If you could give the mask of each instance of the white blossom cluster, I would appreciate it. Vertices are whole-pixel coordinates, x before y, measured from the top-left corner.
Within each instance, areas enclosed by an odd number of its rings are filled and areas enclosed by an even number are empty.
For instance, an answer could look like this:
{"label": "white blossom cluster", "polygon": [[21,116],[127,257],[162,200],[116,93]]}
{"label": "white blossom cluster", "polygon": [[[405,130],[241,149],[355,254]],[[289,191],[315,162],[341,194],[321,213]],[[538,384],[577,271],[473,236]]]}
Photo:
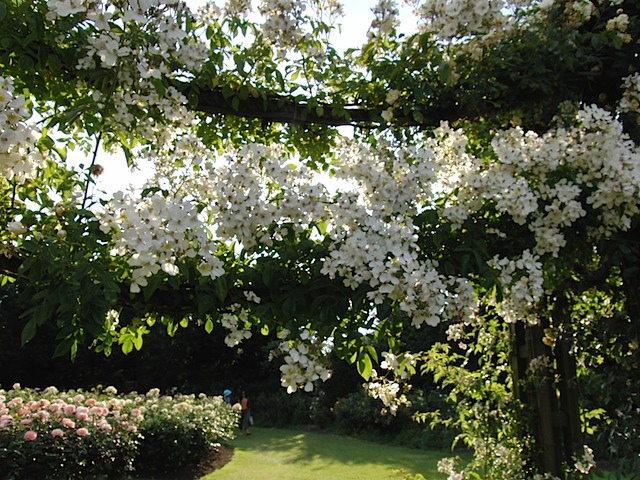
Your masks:
{"label": "white blossom cluster", "polygon": [[331,377],[332,373],[327,362],[327,352],[331,345],[307,329],[303,329],[298,339],[287,339],[290,333],[287,329],[279,332],[278,336],[281,340],[278,348],[279,354],[284,354],[284,364],[280,367],[281,375],[281,385],[287,389],[287,393],[293,393],[301,389],[307,392],[313,391],[315,381],[319,380],[326,381]]}
{"label": "white blossom cluster", "polygon": [[617,15],[607,21],[606,28],[609,31],[614,31],[621,39],[624,43],[628,43],[632,41],[632,36],[627,32],[629,24],[629,16],[620,9],[619,9]]}
{"label": "white blossom cluster", "polygon": [[[363,385],[367,393],[371,398],[378,399],[383,403],[384,407],[383,413],[389,412],[394,416],[401,405],[405,405],[409,406],[411,404],[406,395],[402,392],[403,388],[399,382],[385,377],[378,377],[377,372],[374,370],[371,375],[371,380]],[[404,388],[409,388],[405,384]]]}
{"label": "white blossom cluster", "polygon": [[[138,137],[154,143],[168,135],[158,123],[173,123],[189,126],[195,116],[186,108],[187,99],[173,87],[163,88],[160,93],[153,81],[163,78],[183,78],[186,72],[198,73],[209,56],[208,45],[194,32],[187,32],[184,22],[187,12],[186,3],[177,1],[141,0],[130,0],[123,2],[98,1],[89,3],[72,0],[48,2],[47,18],[54,23],[71,15],[76,15],[77,27],[68,30],[61,42],[83,42],[77,47],[85,54],[78,59],[76,67],[80,70],[92,70],[99,68],[111,70],[122,88],[114,89],[107,95],[97,91],[93,95],[96,106],[114,132],[135,130]],[[142,116],[151,117],[147,122],[138,122]],[[161,122],[154,122],[153,118],[159,118]]]}
{"label": "white blossom cluster", "polygon": [[66,17],[86,11],[86,6],[84,1],[80,0],[49,0],[47,3],[48,10],[47,14],[47,18],[52,19],[58,17]]}
{"label": "white blossom cluster", "polygon": [[[73,0],[58,0],[48,2],[47,18],[52,21],[75,14],[82,14],[78,21],[87,32],[85,57],[79,60],[78,69],[95,68],[97,60],[103,68],[119,67],[120,73],[137,70],[145,72],[147,76],[160,76],[152,70],[156,67],[164,75],[180,75],[185,71],[198,72],[208,54],[207,45],[196,36],[189,36],[180,22],[188,11],[186,3],[175,0],[129,0],[122,2],[95,1],[90,3]],[[140,30],[154,37],[154,41],[150,43],[146,37],[144,42],[140,42]]]}
{"label": "white blossom cluster", "polygon": [[594,458],[593,451],[588,445],[583,445],[583,451],[580,457],[573,457],[575,463],[574,465],[576,470],[581,473],[586,475],[596,466]]}
{"label": "white blossom cluster", "polygon": [[226,0],[224,11],[225,15],[232,17],[237,16],[244,17],[248,15],[252,10],[251,0]]}
{"label": "white blossom cluster", "polygon": [[[475,457],[491,463],[493,472],[499,472],[500,476],[498,478],[512,479],[523,478],[522,472],[524,465],[524,461],[521,454],[521,446],[516,439],[512,440],[504,437],[500,439],[488,435],[483,438],[479,437],[472,440],[471,445]],[[470,411],[477,421],[489,415],[494,422],[502,422],[507,421],[497,410],[487,411],[487,407],[481,402],[476,402],[471,406]]]}
{"label": "white blossom cluster", "polygon": [[27,107],[25,95],[15,93],[12,79],[0,76],[0,174],[10,181],[14,181],[20,185],[28,179],[34,177],[38,169],[44,165],[44,158],[35,145],[41,134],[37,128],[29,122],[32,114]]}
{"label": "white blossom cluster", "polygon": [[[598,226],[590,227],[589,234],[596,238],[629,228],[632,217],[640,211],[640,152],[624,132],[620,123],[604,110],[593,106],[584,108],[576,114],[573,125],[559,127],[543,135],[515,128],[497,133],[492,142],[496,158],[491,162],[471,156],[465,150],[467,140],[463,132],[444,125],[440,128],[434,145],[435,157],[442,167],[441,184],[449,198],[443,214],[457,227],[487,202],[493,202],[497,211],[508,215],[518,224],[527,224],[537,240],[533,253],[540,255],[549,254],[557,257],[566,243],[565,232],[591,210],[595,211]],[[566,172],[560,175],[556,172],[568,170],[574,172],[573,178],[567,178]]]}
{"label": "white blossom cluster", "polygon": [[400,22],[399,17],[399,11],[397,4],[394,0],[378,0],[378,2],[372,10],[374,15],[374,19],[367,34],[368,38],[379,37],[386,37],[392,34],[394,30],[398,27]]}
{"label": "white blossom cluster", "polygon": [[445,457],[438,461],[437,466],[437,471],[448,475],[447,480],[464,480],[464,473],[457,470],[457,464],[459,460],[459,457]]}
{"label": "white blossom cluster", "polygon": [[552,366],[551,359],[548,355],[541,355],[530,360],[526,374],[532,379],[543,379],[547,377]]}
{"label": "white blossom cluster", "polygon": [[182,198],[167,199],[158,193],[141,200],[133,200],[131,196],[118,192],[107,206],[96,213],[102,232],[111,233],[115,248],[115,255],[127,256],[129,266],[133,268],[130,289],[134,293],[140,292],[140,287],[148,285],[148,278],[162,270],[169,275],[174,276],[179,274],[178,262],[185,257],[200,259],[198,270],[202,275],[214,279],[224,274],[224,264],[215,254],[217,246],[209,237],[207,230],[202,221],[198,218],[196,206],[192,202]]}
{"label": "white blossom cluster", "polygon": [[537,323],[538,317],[533,310],[544,294],[543,284],[544,280],[542,265],[537,255],[533,255],[529,250],[525,250],[517,260],[495,257],[489,264],[500,271],[500,283],[503,289],[504,300],[498,305],[498,312],[505,321],[512,323],[519,321],[524,321],[531,324]]}
{"label": "white blossom cluster", "polygon": [[381,353],[384,359],[380,364],[381,368],[397,374],[402,380],[407,380],[412,374],[414,372],[417,361],[415,355],[409,352],[405,352],[399,355],[394,354],[386,351]]}
{"label": "white blossom cluster", "polygon": [[467,311],[470,291],[465,280],[446,277],[438,272],[437,263],[421,257],[416,229],[411,216],[418,212],[418,208],[432,198],[436,167],[430,149],[401,148],[392,153],[383,148],[376,152],[361,146],[349,144],[345,147],[337,177],[354,181],[355,189],[341,194],[331,206],[333,226],[331,237],[334,242],[329,256],[324,262],[322,272],[330,277],[341,276],[346,286],[356,289],[360,284],[367,284],[374,289],[367,294],[376,305],[387,299],[397,301],[400,308],[411,317],[414,326],[437,324],[445,310]]}
{"label": "white blossom cluster", "polygon": [[547,472],[548,473],[541,474],[537,473],[533,475],[532,480],[561,480],[560,478],[554,475]]}
{"label": "white blossom cluster", "polygon": [[442,39],[449,39],[476,34],[487,34],[491,32],[505,31],[514,24],[516,18],[511,14],[515,9],[529,7],[533,2],[526,0],[505,1],[485,0],[410,0],[406,3],[413,4],[417,14],[423,22],[422,27],[424,31],[433,33]]}
{"label": "white blossom cluster", "polygon": [[[293,228],[294,234],[320,222],[326,226],[326,234],[332,241],[331,254],[324,260],[323,273],[331,277],[341,276],[346,285],[355,289],[364,282],[374,289],[368,296],[377,304],[388,298],[399,303],[400,307],[411,316],[415,325],[436,324],[443,313],[464,317],[472,310],[473,300],[472,289],[466,280],[445,277],[437,272],[437,264],[420,258],[416,232],[411,217],[419,211],[419,206],[430,201],[435,175],[430,149],[404,148],[392,153],[388,151],[376,152],[350,142],[343,148],[335,179],[351,183],[334,196],[315,180],[311,172],[303,166],[293,166],[276,146],[249,144],[214,158],[204,157],[197,141],[184,137],[174,141],[174,146],[159,154],[156,160],[159,170],[152,183],[173,182],[166,186],[168,190],[192,195],[206,208],[201,214],[207,218],[216,239],[226,242],[237,242],[249,251],[258,246],[268,248],[288,234]],[[179,155],[184,165],[178,169],[172,160]]]}
{"label": "white blossom cluster", "polygon": [[327,197],[326,188],[311,183],[310,172],[304,167],[291,168],[277,146],[268,146],[252,144],[242,147],[238,152],[231,151],[224,155],[212,169],[215,173],[213,177],[201,184],[204,188],[199,190],[199,195],[207,200],[217,236],[224,239],[235,238],[249,249],[260,243],[268,246],[286,236],[287,231],[280,229],[269,231],[270,225],[286,223],[298,231],[306,229],[315,221],[319,221],[327,217],[324,208]]}
{"label": "white blossom cluster", "polygon": [[221,325],[229,331],[224,340],[226,345],[230,347],[234,347],[240,344],[243,340],[251,338],[252,334],[250,327],[248,310],[242,308],[240,304],[233,304],[230,308],[231,312],[226,312],[222,314]]}
{"label": "white blossom cluster", "polygon": [[575,0],[566,3],[565,10],[569,17],[570,21],[580,23],[585,22],[589,20],[596,9],[595,5],[589,0]]}
{"label": "white blossom cluster", "polygon": [[305,2],[290,0],[261,0],[258,6],[259,12],[263,15],[262,32],[266,39],[279,46],[291,46],[295,45],[303,38],[304,34],[302,27],[304,20],[304,13],[307,7]]}
{"label": "white blossom cluster", "polygon": [[636,72],[624,78],[622,86],[624,88],[624,92],[619,104],[620,112],[631,112],[640,113],[640,73]]}

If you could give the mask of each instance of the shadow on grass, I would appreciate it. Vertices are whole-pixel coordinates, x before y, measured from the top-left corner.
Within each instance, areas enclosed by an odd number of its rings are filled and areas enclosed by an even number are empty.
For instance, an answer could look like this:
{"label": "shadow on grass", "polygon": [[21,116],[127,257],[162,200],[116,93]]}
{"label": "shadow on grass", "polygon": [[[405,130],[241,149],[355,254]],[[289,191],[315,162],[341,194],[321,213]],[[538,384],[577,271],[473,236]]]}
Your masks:
{"label": "shadow on grass", "polygon": [[[222,472],[242,472],[244,478],[251,478],[250,469],[255,468],[275,475],[277,470],[278,478],[289,478],[287,471],[293,476],[293,472],[305,472],[303,478],[360,478],[372,480],[380,478],[402,478],[419,474],[429,479],[445,479],[446,475],[437,472],[437,463],[442,457],[453,456],[449,451],[425,451],[385,445],[318,432],[306,432],[284,429],[255,428],[250,436],[240,435],[229,444],[235,451],[234,460],[217,474],[205,477],[208,479],[225,478]],[[268,478],[266,473],[256,478]],[[317,471],[317,477],[312,476]]]}

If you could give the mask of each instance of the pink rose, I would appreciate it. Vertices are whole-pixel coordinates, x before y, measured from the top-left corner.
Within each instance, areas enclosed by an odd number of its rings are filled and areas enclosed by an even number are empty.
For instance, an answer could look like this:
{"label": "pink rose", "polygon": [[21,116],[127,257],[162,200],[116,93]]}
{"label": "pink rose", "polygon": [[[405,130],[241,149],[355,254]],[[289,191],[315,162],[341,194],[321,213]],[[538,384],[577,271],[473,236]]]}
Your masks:
{"label": "pink rose", "polygon": [[112,430],[112,428],[110,424],[104,420],[102,420],[99,424],[99,428],[104,431],[109,432],[113,431]]}
{"label": "pink rose", "polygon": [[75,428],[75,422],[70,419],[66,418],[63,418],[61,422],[62,424],[65,428]]}
{"label": "pink rose", "polygon": [[64,436],[64,434],[63,430],[57,428],[51,431],[51,435],[54,437],[60,437]]}
{"label": "pink rose", "polygon": [[76,408],[75,405],[65,405],[63,409],[65,413],[69,415],[74,413]]}
{"label": "pink rose", "polygon": [[106,408],[98,406],[94,406],[89,409],[89,413],[94,416],[103,416],[107,414],[108,414],[108,410]]}
{"label": "pink rose", "polygon": [[36,431],[30,430],[26,432],[25,433],[23,437],[25,441],[32,441],[36,439],[37,435]]}
{"label": "pink rose", "polygon": [[96,399],[92,398],[90,398],[85,401],[85,405],[89,406],[93,406],[97,403]]}
{"label": "pink rose", "polygon": [[81,437],[85,437],[85,436],[89,435],[89,431],[85,428],[83,427],[76,430],[76,434]]}
{"label": "pink rose", "polygon": [[84,395],[80,394],[78,394],[73,397],[73,400],[78,403],[82,403],[85,399]]}

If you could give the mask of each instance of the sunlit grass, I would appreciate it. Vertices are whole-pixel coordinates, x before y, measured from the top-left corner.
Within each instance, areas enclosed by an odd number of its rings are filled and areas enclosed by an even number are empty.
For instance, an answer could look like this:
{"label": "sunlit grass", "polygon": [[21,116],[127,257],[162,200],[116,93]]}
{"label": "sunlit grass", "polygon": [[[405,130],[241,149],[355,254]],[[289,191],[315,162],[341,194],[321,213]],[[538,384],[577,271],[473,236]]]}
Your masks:
{"label": "sunlit grass", "polygon": [[419,473],[429,480],[447,479],[447,475],[437,472],[437,463],[442,457],[450,456],[449,451],[423,451],[384,445],[321,433],[276,429],[255,428],[250,436],[240,436],[228,444],[234,448],[233,460],[223,468],[204,477],[203,480],[245,479],[258,480],[325,480],[330,479],[371,480],[412,478]]}

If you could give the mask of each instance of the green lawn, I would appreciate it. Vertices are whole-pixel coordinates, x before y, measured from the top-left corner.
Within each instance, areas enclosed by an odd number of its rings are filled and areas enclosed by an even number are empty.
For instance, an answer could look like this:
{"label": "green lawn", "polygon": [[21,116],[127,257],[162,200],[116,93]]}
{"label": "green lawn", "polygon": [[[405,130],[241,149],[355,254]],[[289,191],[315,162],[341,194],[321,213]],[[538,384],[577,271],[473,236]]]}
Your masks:
{"label": "green lawn", "polygon": [[232,461],[221,469],[206,476],[200,480],[274,480],[330,480],[334,479],[349,480],[376,480],[401,479],[421,473],[428,480],[445,480],[447,476],[437,472],[436,466],[439,459],[445,456],[449,456],[447,452],[422,451],[383,445],[321,433],[304,432],[282,429],[253,428],[250,436],[241,435],[227,444],[235,449]]}

